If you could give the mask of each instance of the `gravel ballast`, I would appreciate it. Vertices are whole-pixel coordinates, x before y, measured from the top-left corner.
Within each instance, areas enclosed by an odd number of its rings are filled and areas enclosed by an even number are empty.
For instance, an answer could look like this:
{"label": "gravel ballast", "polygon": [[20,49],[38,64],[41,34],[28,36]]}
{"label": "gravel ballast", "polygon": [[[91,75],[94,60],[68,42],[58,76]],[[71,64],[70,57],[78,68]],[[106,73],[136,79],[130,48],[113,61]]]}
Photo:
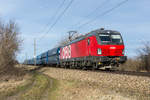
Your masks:
{"label": "gravel ballast", "polygon": [[[82,100],[150,100],[150,77],[146,76],[142,76],[138,75],[139,76],[134,75],[122,74],[118,74],[111,72],[100,71],[98,72],[89,71],[77,70],[68,69],[58,68],[53,68],[47,67],[40,70],[40,71],[58,80],[75,81],[77,83],[74,89],[73,90],[71,89],[70,91],[76,94],[76,90],[79,94],[75,97],[81,97],[78,95],[85,96],[84,94],[87,94],[88,99],[86,98]],[[77,99],[68,99],[71,100],[77,100]],[[73,96],[71,94],[67,96]],[[120,98],[121,99],[116,99],[116,98]],[[79,98],[78,98],[78,100],[81,99]],[[89,99],[92,98],[94,99]],[[68,90],[69,92],[69,89]],[[64,94],[65,96],[65,93]]]}

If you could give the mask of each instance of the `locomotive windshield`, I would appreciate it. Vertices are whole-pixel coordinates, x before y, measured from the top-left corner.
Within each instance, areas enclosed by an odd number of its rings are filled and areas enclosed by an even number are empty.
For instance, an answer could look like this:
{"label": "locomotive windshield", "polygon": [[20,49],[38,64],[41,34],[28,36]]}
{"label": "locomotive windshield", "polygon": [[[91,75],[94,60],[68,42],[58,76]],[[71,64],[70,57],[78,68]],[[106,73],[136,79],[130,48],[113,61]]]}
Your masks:
{"label": "locomotive windshield", "polygon": [[99,37],[102,44],[122,44],[123,43],[122,38],[120,34],[99,34]]}
{"label": "locomotive windshield", "polygon": [[122,39],[120,35],[111,35],[111,39],[113,43],[120,43],[118,44],[122,43]]}

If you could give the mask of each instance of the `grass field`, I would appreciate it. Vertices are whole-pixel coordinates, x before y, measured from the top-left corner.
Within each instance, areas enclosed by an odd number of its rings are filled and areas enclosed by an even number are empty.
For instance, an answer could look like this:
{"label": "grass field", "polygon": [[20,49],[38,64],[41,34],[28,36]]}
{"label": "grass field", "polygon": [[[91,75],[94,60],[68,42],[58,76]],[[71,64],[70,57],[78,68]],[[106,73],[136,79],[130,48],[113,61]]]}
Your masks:
{"label": "grass field", "polygon": [[15,80],[11,79],[7,81],[2,81],[0,84],[0,100],[150,100],[150,81],[149,77],[139,76],[124,75],[120,74],[116,74],[101,72],[92,72],[77,70],[73,70],[57,68],[49,68],[49,67],[36,70],[33,70],[37,68],[31,66],[26,69],[29,72],[23,76],[20,80]]}

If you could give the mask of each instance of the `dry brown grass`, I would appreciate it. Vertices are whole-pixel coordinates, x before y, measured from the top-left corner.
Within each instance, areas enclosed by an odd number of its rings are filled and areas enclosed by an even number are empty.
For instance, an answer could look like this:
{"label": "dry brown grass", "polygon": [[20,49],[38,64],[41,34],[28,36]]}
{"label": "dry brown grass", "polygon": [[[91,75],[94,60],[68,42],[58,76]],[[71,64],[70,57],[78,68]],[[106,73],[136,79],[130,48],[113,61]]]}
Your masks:
{"label": "dry brown grass", "polygon": [[28,71],[25,70],[21,67],[11,67],[10,66],[9,71],[3,71],[0,75],[0,82],[6,81],[6,82],[10,80],[23,80],[24,76],[29,73],[28,72]]}
{"label": "dry brown grass", "polygon": [[142,70],[141,65],[142,67],[142,62],[141,64],[140,60],[134,59],[128,59],[127,62],[121,65],[120,65],[118,69],[122,71],[141,71]]}
{"label": "dry brown grass", "polygon": [[15,78],[8,78],[10,79],[6,81],[2,81],[1,79],[0,86],[0,100],[8,100],[5,98],[7,98],[11,96],[15,95],[20,92],[26,89],[26,87],[32,83],[32,80],[31,82],[32,75],[30,74],[25,74],[24,76],[18,77],[16,79],[16,75]]}

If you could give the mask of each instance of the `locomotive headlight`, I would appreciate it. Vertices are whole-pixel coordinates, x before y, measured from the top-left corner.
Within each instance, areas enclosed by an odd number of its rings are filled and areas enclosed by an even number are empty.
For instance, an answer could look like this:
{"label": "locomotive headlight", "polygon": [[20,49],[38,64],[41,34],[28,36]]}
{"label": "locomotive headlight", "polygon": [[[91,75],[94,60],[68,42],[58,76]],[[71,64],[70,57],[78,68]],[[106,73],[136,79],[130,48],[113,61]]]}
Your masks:
{"label": "locomotive headlight", "polygon": [[99,47],[97,52],[100,56],[102,53],[102,51]]}

